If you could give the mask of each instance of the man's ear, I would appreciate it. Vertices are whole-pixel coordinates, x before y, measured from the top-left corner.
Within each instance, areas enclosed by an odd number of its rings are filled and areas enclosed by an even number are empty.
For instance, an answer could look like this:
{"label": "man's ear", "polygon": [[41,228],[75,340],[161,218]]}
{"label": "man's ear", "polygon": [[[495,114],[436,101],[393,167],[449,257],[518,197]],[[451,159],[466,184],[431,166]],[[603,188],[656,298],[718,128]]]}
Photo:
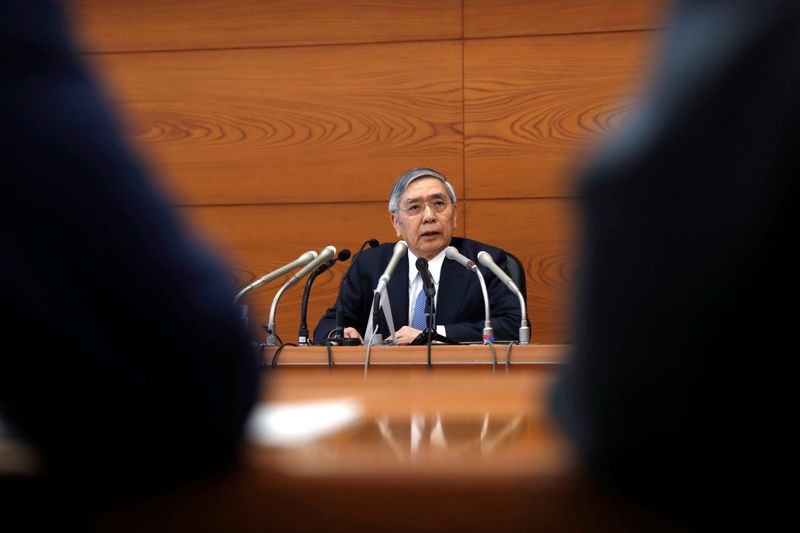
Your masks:
{"label": "man's ear", "polygon": [[390,220],[392,225],[395,230],[396,234],[397,237],[401,237],[400,226],[401,222],[400,224],[399,218],[394,214],[396,213],[390,213]]}

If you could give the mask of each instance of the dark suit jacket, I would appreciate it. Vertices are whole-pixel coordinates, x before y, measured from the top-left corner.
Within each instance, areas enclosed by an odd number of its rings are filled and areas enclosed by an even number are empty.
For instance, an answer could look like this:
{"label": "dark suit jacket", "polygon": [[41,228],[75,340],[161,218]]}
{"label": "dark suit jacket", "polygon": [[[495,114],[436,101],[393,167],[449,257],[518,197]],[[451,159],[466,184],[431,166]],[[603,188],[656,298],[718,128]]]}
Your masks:
{"label": "dark suit jacket", "polygon": [[0,174],[3,180],[3,207],[0,211],[2,330],[3,348],[0,357],[0,413],[7,424],[38,449],[48,471],[90,484],[104,479],[103,490],[165,483],[219,466],[234,456],[246,417],[257,393],[258,365],[231,304],[233,293],[228,276],[202,246],[187,235],[122,142],[100,93],[76,58],[58,9],[50,2],[6,2],[0,3]]}
{"label": "dark suit jacket", "polygon": [[[477,276],[455,261],[445,259],[442,267],[437,303],[436,324],[446,326],[447,337],[457,341],[468,342],[481,341],[485,315],[482,291]],[[394,244],[384,244],[376,248],[363,251],[354,261],[343,284],[341,299],[345,327],[354,327],[363,335],[370,315],[373,292],[392,255]],[[490,313],[496,340],[518,340],[521,316],[519,300],[507,287],[486,268],[479,265],[486,282],[490,303]],[[408,261],[405,255],[398,265],[387,287],[395,329],[408,324],[409,303],[408,288]],[[451,242],[462,254],[476,262],[478,252],[484,250],[491,254],[497,264],[504,269],[508,258],[502,250],[468,239],[454,237]],[[321,319],[314,332],[314,343],[323,344],[327,336],[335,327],[336,303]],[[379,331],[386,338],[389,332],[382,313]]]}
{"label": "dark suit jacket", "polygon": [[679,1],[653,90],[637,124],[603,152],[585,179],[581,190],[585,227],[574,353],[553,396],[555,413],[592,470],[631,496],[690,520],[711,521],[701,528],[719,530],[723,522],[753,508],[751,488],[767,485],[752,477],[782,470],[776,460],[787,458],[770,434],[784,425],[765,422],[783,403],[773,395],[782,389],[781,362],[792,347],[797,315],[784,312],[784,302],[797,302],[797,271],[786,255],[793,245],[800,163],[800,6],[796,1]]}

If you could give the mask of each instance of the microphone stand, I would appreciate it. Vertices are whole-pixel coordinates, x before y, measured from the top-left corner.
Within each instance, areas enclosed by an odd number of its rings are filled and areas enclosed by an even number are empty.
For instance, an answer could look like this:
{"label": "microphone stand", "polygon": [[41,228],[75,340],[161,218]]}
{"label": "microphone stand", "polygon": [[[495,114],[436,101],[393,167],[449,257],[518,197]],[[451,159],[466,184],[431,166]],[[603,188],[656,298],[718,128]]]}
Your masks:
{"label": "microphone stand", "polygon": [[[380,310],[380,303],[382,292],[375,292],[374,294],[372,306],[373,325],[377,326],[379,324]],[[381,334],[376,331],[373,335],[370,336],[370,344],[381,344],[383,340],[382,334]],[[369,332],[366,332],[365,335],[369,334]]]}
{"label": "microphone stand", "polygon": [[413,340],[408,345],[416,345],[427,344],[427,359],[428,367],[431,368],[431,349],[432,341],[435,341],[451,345],[457,345],[460,343],[440,334],[436,331],[434,326],[435,308],[434,300],[435,292],[435,286],[423,287],[426,297],[425,302],[426,328]]}
{"label": "microphone stand", "polygon": [[488,344],[494,342],[495,339],[490,317],[490,310],[488,293],[484,277],[479,269],[475,266],[474,271],[478,277],[484,298],[485,312],[485,325],[482,334],[484,344]]}
{"label": "microphone stand", "polygon": [[322,266],[311,274],[308,279],[305,286],[303,296],[301,303],[301,319],[298,334],[298,345],[303,346],[308,345],[308,340],[309,332],[307,324],[307,308],[311,285],[319,275],[331,268],[335,264],[336,258],[327,262]]}
{"label": "microphone stand", "polygon": [[430,286],[430,290],[424,288],[426,296],[425,304],[426,324],[426,328],[413,340],[408,345],[416,345],[427,344],[427,359],[428,367],[431,368],[431,349],[432,341],[436,341],[444,344],[457,345],[460,343],[440,334],[436,331],[434,326],[435,306],[434,302],[435,288]]}
{"label": "microphone stand", "polygon": [[426,297],[425,310],[426,316],[427,342],[427,364],[429,371],[432,366],[431,356],[433,326],[435,312],[434,305],[434,300],[435,288],[431,286],[429,291],[427,287],[425,289]]}
{"label": "microphone stand", "polygon": [[440,342],[444,344],[455,345],[461,344],[459,342],[451,339],[440,334],[433,328],[426,326],[426,329],[419,334],[414,340],[409,343],[409,345],[421,345],[427,343],[429,335],[433,341]]}

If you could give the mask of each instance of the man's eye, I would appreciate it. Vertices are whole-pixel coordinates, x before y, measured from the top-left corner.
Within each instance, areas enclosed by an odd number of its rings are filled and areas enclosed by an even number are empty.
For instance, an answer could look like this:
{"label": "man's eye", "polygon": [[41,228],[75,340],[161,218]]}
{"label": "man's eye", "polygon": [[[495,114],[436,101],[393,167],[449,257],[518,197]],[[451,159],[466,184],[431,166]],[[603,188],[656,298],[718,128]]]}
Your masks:
{"label": "man's eye", "polygon": [[437,200],[433,202],[433,205],[435,209],[439,210],[444,208],[446,204],[444,201],[440,200]]}
{"label": "man's eye", "polygon": [[412,205],[407,207],[407,212],[413,214],[420,212],[421,208],[420,205]]}

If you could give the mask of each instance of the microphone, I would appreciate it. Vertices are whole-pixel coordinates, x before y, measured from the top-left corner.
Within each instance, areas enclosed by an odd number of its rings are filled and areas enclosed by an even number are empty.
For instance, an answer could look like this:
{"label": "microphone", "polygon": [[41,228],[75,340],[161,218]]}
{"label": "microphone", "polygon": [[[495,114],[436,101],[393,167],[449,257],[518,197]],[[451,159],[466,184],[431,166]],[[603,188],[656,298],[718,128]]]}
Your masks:
{"label": "microphone", "polygon": [[382,335],[377,333],[377,325],[379,321],[381,296],[384,292],[389,281],[393,273],[401,259],[407,252],[408,246],[405,241],[401,240],[394,245],[393,252],[389,262],[383,273],[379,279],[373,294],[372,311],[372,319],[368,323],[368,330],[371,323],[376,329],[365,333],[365,342],[369,337],[369,345],[382,342]]}
{"label": "microphone", "polygon": [[301,304],[301,308],[300,325],[298,333],[298,345],[307,345],[309,332],[307,325],[307,307],[311,286],[317,277],[328,270],[338,261],[345,261],[350,258],[351,253],[348,249],[344,249],[339,252],[335,258],[329,260],[324,264],[315,270],[310,276],[305,286]]}
{"label": "microphone", "polygon": [[453,246],[449,246],[445,251],[446,257],[457,262],[461,264],[468,269],[473,271],[477,271],[477,267],[474,262],[463,255]]}
{"label": "microphone", "polygon": [[401,239],[395,244],[392,256],[387,266],[379,280],[374,293],[379,294],[385,290],[388,283],[401,258],[406,254],[408,247],[407,243]]}
{"label": "microphone", "polygon": [[419,257],[416,262],[416,267],[420,274],[423,283],[424,291],[427,297],[433,298],[435,294],[435,285],[430,273],[428,266],[428,262],[425,258]]}
{"label": "microphone", "polygon": [[336,341],[343,345],[350,343],[361,344],[357,339],[344,339],[344,329],[341,305],[341,295],[344,282],[351,268],[353,268],[363,250],[368,246],[371,248],[376,248],[379,244],[379,240],[372,238],[374,239],[369,239],[363,243],[353,258],[353,260],[347,270],[341,278],[337,297],[336,320],[336,326],[333,337]]}
{"label": "microphone", "polygon": [[277,336],[275,332],[275,315],[278,303],[284,292],[305,276],[317,268],[336,254],[336,248],[332,246],[327,246],[319,253],[315,259],[307,264],[299,271],[291,276],[289,280],[281,287],[275,296],[271,305],[267,329],[268,336],[266,340],[266,346],[275,346],[277,341]]}
{"label": "microphone", "polygon": [[468,269],[473,271],[478,276],[484,300],[485,316],[485,323],[483,331],[483,342],[486,344],[494,341],[494,335],[490,317],[490,306],[487,288],[483,275],[473,261],[464,256],[453,246],[449,246],[445,251],[446,257],[450,259],[458,262]]}
{"label": "microphone", "polygon": [[234,305],[248,292],[277,278],[301,266],[305,265],[317,257],[317,252],[313,251],[307,251],[295,260],[267,274],[243,288],[236,296],[234,300]]}
{"label": "microphone", "polygon": [[521,325],[519,331],[520,344],[528,344],[530,339],[530,330],[529,323],[527,319],[527,311],[524,296],[521,291],[511,278],[496,264],[490,254],[485,251],[480,251],[477,256],[479,262],[493,272],[495,276],[503,282],[512,292],[518,296],[520,302],[521,314]]}
{"label": "microphone", "polygon": [[423,284],[423,290],[426,296],[425,309],[426,318],[427,346],[427,358],[428,368],[430,369],[432,364],[431,357],[431,349],[433,337],[434,318],[435,312],[434,304],[435,288],[434,283],[429,271],[428,262],[425,258],[419,257],[415,263],[416,267],[420,274]]}
{"label": "microphone", "polygon": [[329,245],[322,250],[316,258],[301,269],[290,278],[295,280],[292,285],[307,275],[315,270],[321,265],[333,257],[337,252],[335,247]]}

